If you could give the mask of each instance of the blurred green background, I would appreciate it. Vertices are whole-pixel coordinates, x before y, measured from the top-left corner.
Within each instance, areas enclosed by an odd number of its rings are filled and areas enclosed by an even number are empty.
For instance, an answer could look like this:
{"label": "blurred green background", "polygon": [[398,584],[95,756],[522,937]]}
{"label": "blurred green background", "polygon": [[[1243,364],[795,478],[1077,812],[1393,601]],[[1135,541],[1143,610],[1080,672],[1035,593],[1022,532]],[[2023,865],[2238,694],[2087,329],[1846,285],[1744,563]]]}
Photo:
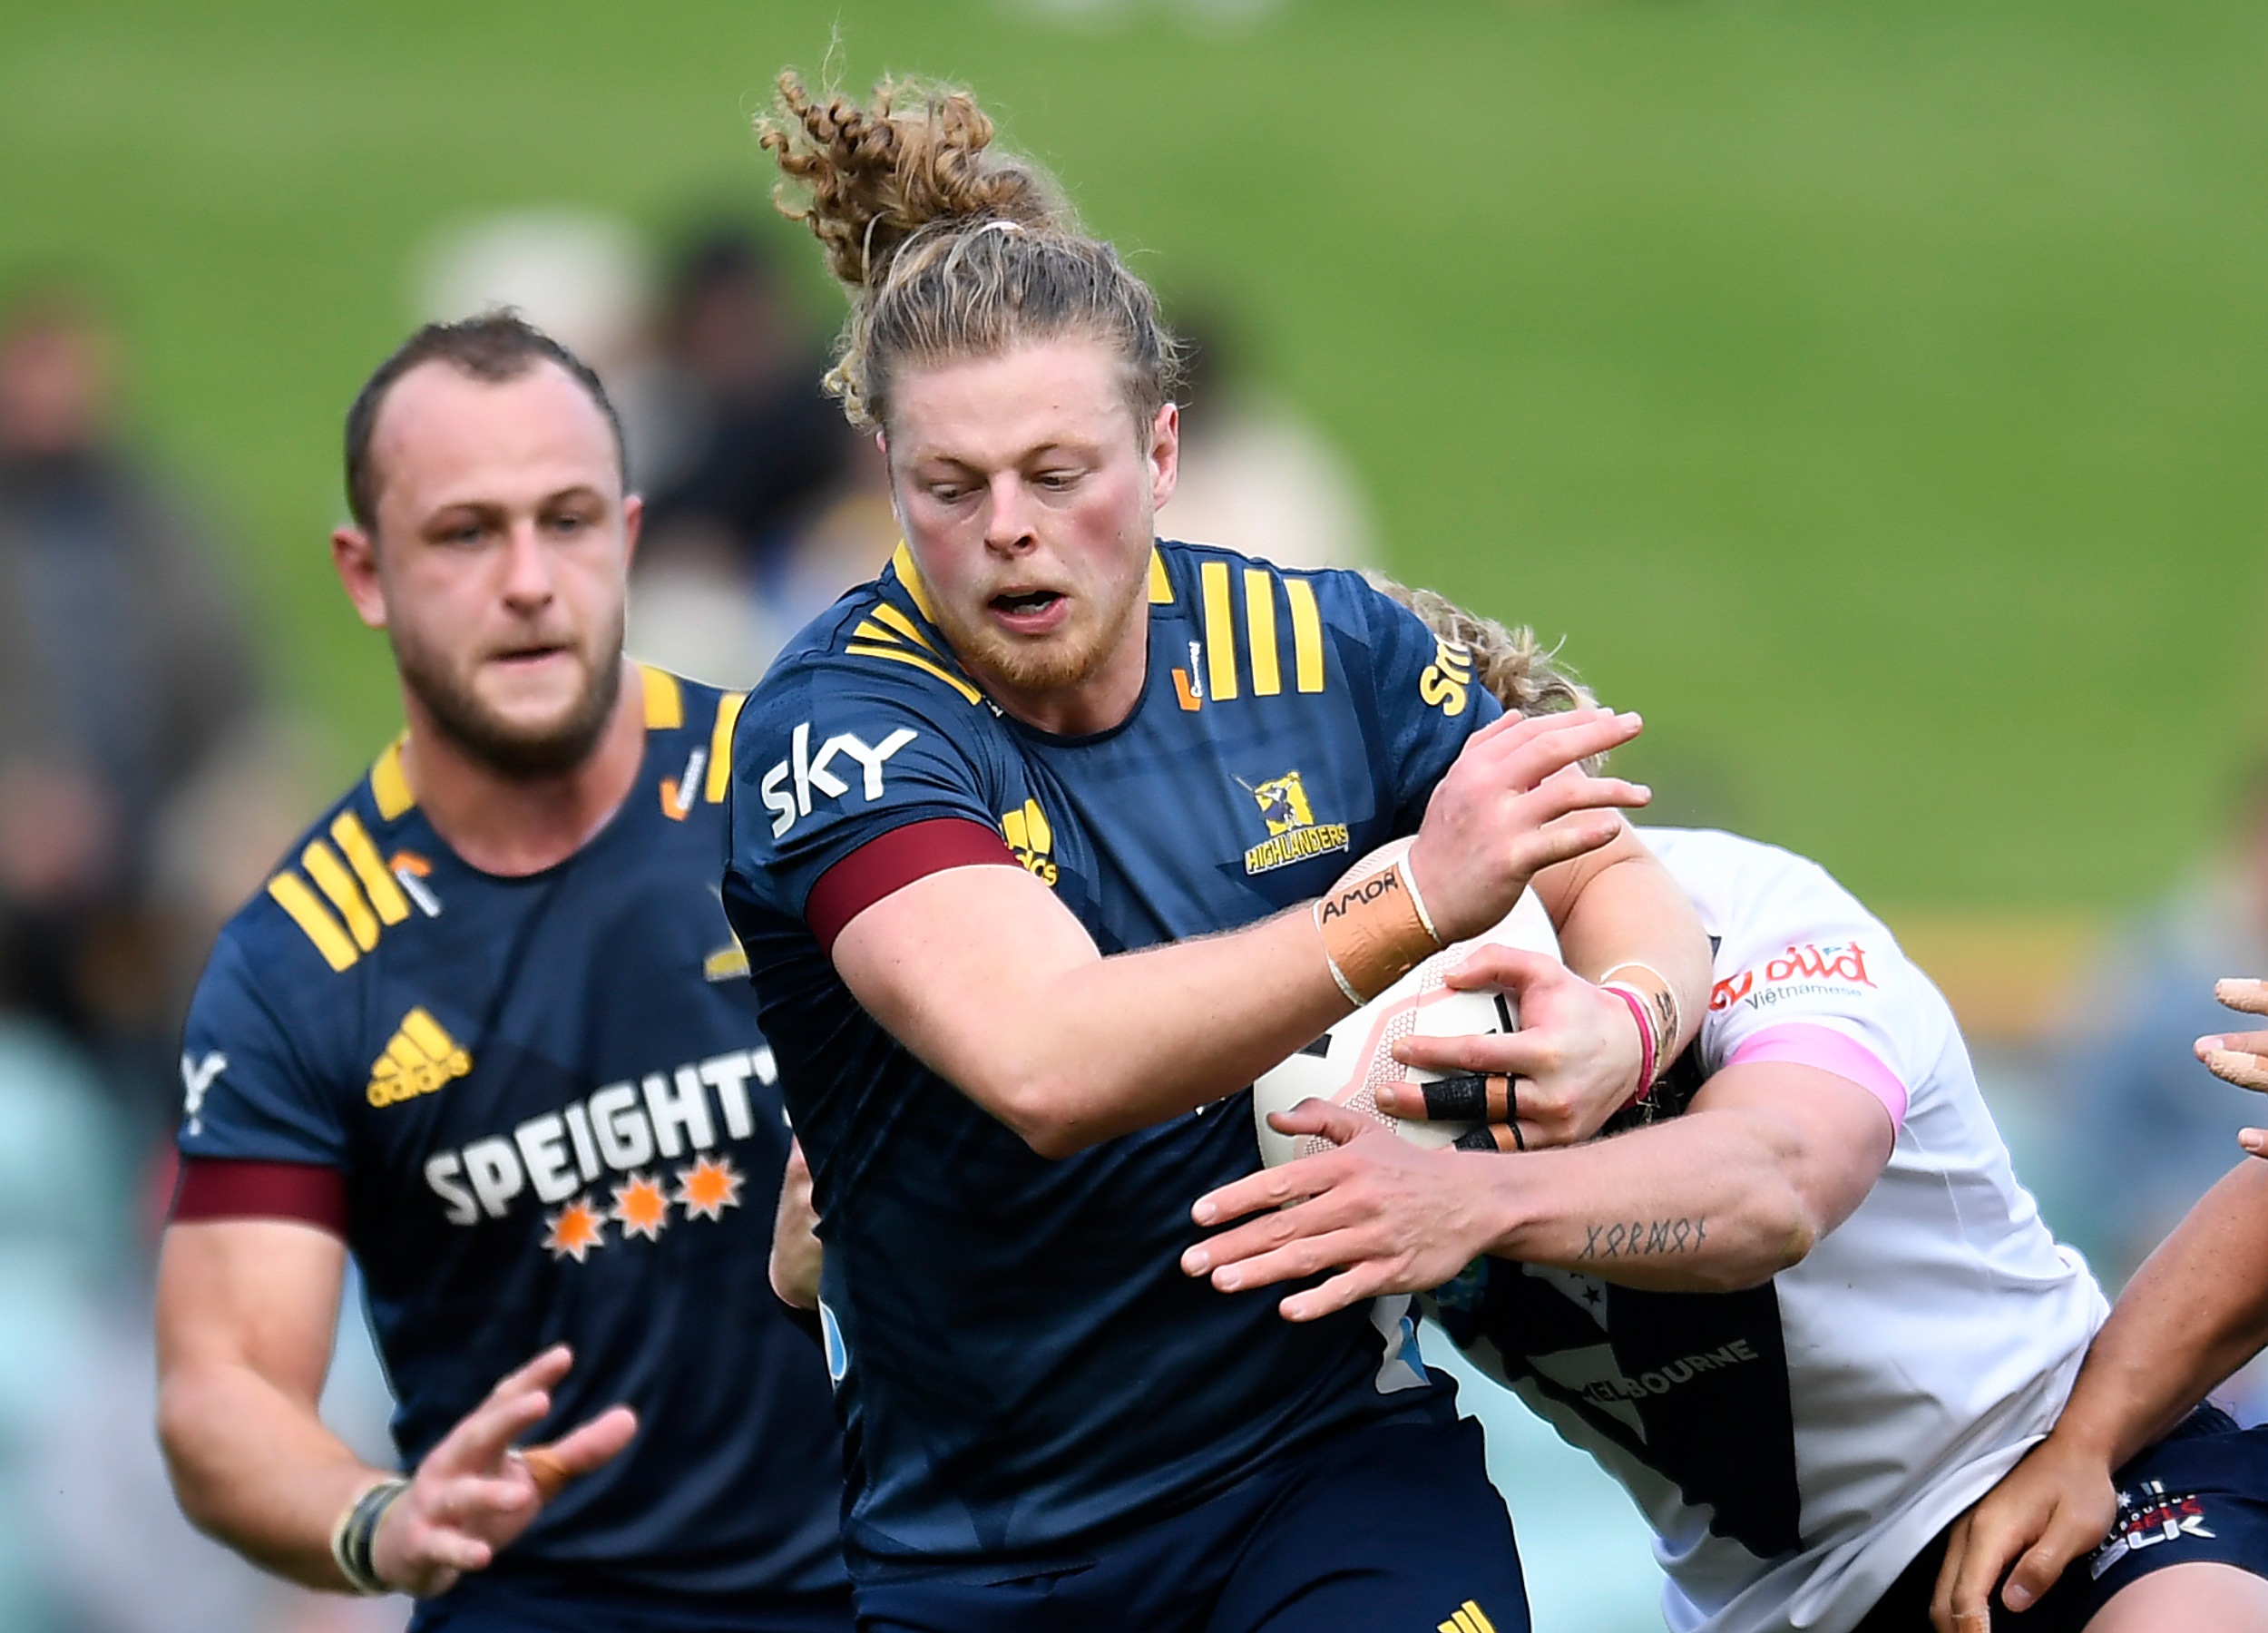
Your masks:
{"label": "blurred green background", "polygon": [[888,67],[964,79],[1161,285],[1224,290],[1252,331],[1259,368],[1343,445],[1370,488],[1393,567],[1556,637],[1589,680],[1652,723],[1631,763],[1657,779],[1668,814],[1725,821],[1823,857],[1863,895],[1897,905],[2100,912],[2139,898],[2194,856],[2268,721],[2251,631],[2262,608],[2268,407],[2266,11],[2229,0],[2146,5],[2093,0],[1716,0],[1543,4],[1056,0],[1051,9],[921,0],[609,5],[18,5],[0,27],[0,276],[44,269],[91,274],[123,314],[144,429],[233,516],[279,672],[352,764],[396,721],[390,668],[331,584],[322,540],[337,515],[337,426],[355,386],[407,324],[407,257],[437,228],[496,208],[591,203],[657,227],[767,181],[746,122],[777,65],[835,63],[854,86]]}

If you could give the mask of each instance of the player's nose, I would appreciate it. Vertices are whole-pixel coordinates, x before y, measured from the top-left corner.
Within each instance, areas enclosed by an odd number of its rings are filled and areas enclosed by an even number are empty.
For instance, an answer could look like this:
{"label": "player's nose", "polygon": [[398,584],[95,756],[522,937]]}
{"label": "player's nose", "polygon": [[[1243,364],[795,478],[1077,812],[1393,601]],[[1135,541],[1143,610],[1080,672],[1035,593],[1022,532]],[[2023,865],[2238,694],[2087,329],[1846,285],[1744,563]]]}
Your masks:
{"label": "player's nose", "polygon": [[549,601],[554,592],[553,564],[535,521],[530,517],[515,518],[507,533],[503,592],[507,602],[519,609],[540,606]]}
{"label": "player's nose", "polygon": [[1005,552],[1020,552],[1036,543],[1036,504],[1031,490],[1017,473],[1000,474],[991,482],[985,534],[987,548]]}

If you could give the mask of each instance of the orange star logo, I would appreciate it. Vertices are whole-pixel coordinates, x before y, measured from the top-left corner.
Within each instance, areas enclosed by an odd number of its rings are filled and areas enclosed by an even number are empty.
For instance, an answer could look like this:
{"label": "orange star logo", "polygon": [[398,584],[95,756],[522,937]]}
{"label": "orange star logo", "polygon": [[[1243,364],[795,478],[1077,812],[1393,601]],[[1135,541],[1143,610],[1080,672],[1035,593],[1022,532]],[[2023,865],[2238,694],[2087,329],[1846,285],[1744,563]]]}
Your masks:
{"label": "orange star logo", "polygon": [[669,1200],[659,1182],[642,1174],[632,1176],[627,1184],[611,1188],[614,1203],[610,1217],[621,1225],[624,1237],[642,1237],[654,1241],[669,1219]]}
{"label": "orange star logo", "polygon": [[739,1192],[745,1179],[728,1158],[714,1159],[703,1155],[692,1168],[677,1170],[679,1188],[672,1200],[683,1207],[688,1216],[718,1220],[726,1208],[740,1206]]}
{"label": "orange star logo", "polygon": [[572,1257],[582,1264],[591,1249],[604,1245],[604,1217],[589,1202],[578,1197],[555,1215],[546,1217],[547,1233],[541,1246],[556,1258]]}

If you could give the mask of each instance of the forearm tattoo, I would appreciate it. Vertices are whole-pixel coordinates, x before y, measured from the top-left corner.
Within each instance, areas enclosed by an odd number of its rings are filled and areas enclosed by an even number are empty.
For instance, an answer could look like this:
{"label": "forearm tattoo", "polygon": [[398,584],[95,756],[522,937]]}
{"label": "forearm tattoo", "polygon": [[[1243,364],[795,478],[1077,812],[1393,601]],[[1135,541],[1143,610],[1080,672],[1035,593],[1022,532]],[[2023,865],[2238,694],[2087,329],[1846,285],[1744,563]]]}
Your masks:
{"label": "forearm tattoo", "polygon": [[1695,1215],[1586,1224],[1587,1241],[1578,1255],[1579,1260],[1599,1261],[1675,1256],[1700,1250],[1706,1242],[1706,1216]]}

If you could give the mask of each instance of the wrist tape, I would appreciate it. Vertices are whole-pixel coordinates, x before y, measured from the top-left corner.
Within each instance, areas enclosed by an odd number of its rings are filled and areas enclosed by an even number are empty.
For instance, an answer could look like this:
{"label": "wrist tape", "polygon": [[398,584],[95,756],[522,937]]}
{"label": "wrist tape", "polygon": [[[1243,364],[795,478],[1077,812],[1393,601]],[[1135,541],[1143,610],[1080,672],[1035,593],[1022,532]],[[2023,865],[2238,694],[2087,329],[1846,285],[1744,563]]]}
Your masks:
{"label": "wrist tape", "polygon": [[1418,893],[1405,857],[1360,880],[1343,883],[1315,903],[1315,913],[1330,973],[1344,996],[1358,1007],[1384,991],[1442,945]]}
{"label": "wrist tape", "polygon": [[372,1556],[376,1532],[387,1510],[407,1491],[409,1481],[397,1476],[378,1481],[367,1488],[344,1511],[331,1530],[331,1556],[354,1592],[367,1596],[382,1595],[392,1591],[376,1574]]}

